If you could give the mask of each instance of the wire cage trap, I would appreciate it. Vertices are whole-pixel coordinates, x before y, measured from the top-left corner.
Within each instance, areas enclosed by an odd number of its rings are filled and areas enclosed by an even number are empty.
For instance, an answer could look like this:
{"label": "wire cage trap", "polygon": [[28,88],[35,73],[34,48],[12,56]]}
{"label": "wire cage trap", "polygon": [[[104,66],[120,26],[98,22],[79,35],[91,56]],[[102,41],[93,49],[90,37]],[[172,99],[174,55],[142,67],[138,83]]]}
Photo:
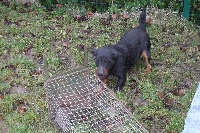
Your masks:
{"label": "wire cage trap", "polygon": [[105,84],[98,79],[90,70],[84,67],[80,67],[69,72],[64,73],[60,75],[51,77],[46,81],[45,86],[47,90],[48,110],[48,114],[50,119],[53,124],[60,132],[69,133],[135,133],[133,132],[142,133],[146,133],[148,132],[136,119],[125,107],[115,96],[113,92],[107,88]]}

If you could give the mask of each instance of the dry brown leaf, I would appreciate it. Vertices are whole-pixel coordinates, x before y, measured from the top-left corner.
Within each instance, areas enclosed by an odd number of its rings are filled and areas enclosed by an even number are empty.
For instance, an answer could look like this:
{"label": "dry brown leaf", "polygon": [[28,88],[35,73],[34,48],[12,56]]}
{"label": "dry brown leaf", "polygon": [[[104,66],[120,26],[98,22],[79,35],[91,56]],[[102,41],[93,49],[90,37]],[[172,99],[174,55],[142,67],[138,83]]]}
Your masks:
{"label": "dry brown leaf", "polygon": [[172,92],[175,96],[181,96],[185,94],[184,89],[180,88],[182,89],[177,89]]}
{"label": "dry brown leaf", "polygon": [[68,42],[66,41],[64,41],[62,45],[65,47],[68,47]]}
{"label": "dry brown leaf", "polygon": [[0,95],[0,100],[4,99],[4,96]]}
{"label": "dry brown leaf", "polygon": [[161,92],[157,92],[157,95],[159,99],[163,99],[164,96],[163,95]]}
{"label": "dry brown leaf", "polygon": [[63,7],[63,5],[59,3],[59,4],[56,5],[57,8],[59,8]]}
{"label": "dry brown leaf", "polygon": [[126,19],[130,18],[131,17],[127,14],[123,14],[123,18]]}
{"label": "dry brown leaf", "polygon": [[90,11],[89,11],[86,13],[88,18],[91,18],[95,15]]}
{"label": "dry brown leaf", "polygon": [[22,114],[26,111],[26,107],[22,106],[21,106],[19,110],[19,113]]}
{"label": "dry brown leaf", "polygon": [[112,16],[112,20],[116,20],[118,17],[118,15],[116,14],[112,14],[111,18]]}

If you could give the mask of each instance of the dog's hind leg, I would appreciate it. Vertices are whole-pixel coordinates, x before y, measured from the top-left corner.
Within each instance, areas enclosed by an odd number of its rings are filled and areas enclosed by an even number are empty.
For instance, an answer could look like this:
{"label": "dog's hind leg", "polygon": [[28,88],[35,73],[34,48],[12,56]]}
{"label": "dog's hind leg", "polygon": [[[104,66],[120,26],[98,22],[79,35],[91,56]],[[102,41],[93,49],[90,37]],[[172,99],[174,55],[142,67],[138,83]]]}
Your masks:
{"label": "dog's hind leg", "polygon": [[148,73],[151,72],[152,66],[151,68],[150,59],[150,52],[149,52],[145,50],[143,50],[142,53],[142,57],[146,58],[145,59],[146,66],[146,70],[144,70]]}

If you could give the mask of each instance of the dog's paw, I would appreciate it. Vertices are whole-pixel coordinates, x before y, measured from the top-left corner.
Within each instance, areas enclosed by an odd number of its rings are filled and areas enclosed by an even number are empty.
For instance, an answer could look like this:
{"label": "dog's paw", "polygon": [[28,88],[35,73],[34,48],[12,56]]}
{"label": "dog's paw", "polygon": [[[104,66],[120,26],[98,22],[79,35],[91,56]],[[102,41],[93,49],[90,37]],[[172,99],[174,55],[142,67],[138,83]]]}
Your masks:
{"label": "dog's paw", "polygon": [[146,73],[150,73],[152,70],[152,68],[150,64],[148,64],[146,70],[145,71]]}
{"label": "dog's paw", "polygon": [[123,89],[119,87],[118,88],[114,88],[114,91],[115,93],[119,92],[123,92]]}
{"label": "dog's paw", "polygon": [[105,85],[106,84],[108,80],[107,79],[103,79],[102,81]]}

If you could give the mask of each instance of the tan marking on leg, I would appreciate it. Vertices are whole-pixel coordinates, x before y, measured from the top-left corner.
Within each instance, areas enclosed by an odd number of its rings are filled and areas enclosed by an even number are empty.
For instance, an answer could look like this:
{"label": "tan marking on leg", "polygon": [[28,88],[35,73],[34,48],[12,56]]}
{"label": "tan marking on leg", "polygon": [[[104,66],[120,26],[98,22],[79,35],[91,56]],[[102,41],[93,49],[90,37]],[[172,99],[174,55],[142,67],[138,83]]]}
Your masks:
{"label": "tan marking on leg", "polygon": [[149,71],[150,73],[152,68],[151,65],[148,60],[148,57],[146,51],[143,51],[142,54],[143,57],[145,58],[146,68],[145,72],[149,73]]}
{"label": "tan marking on leg", "polygon": [[105,79],[102,81],[105,85],[107,83],[107,79]]}

